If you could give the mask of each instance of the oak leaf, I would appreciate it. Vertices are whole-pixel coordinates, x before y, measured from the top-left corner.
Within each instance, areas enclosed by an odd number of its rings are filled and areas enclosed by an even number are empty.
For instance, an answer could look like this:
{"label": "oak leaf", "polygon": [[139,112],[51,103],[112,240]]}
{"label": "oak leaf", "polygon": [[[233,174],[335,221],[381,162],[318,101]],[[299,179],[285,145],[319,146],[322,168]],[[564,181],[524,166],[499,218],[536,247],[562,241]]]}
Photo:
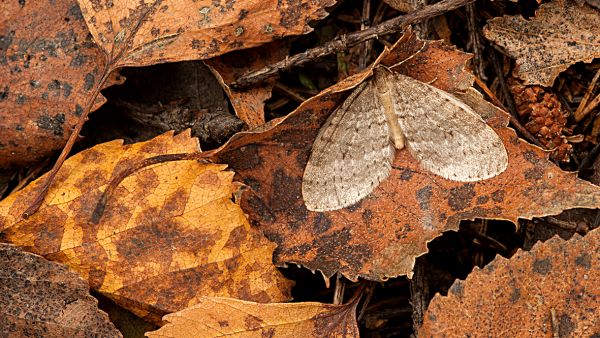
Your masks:
{"label": "oak leaf", "polygon": [[[249,192],[243,195],[241,204],[253,223],[259,225],[265,234],[278,244],[275,261],[282,266],[287,262],[300,264],[312,270],[320,270],[327,278],[338,272],[353,280],[362,277],[379,281],[398,275],[411,275],[415,258],[427,252],[427,243],[445,231],[458,229],[459,221],[478,218],[499,219],[516,222],[520,218],[530,218],[559,213],[565,209],[580,207],[596,208],[600,206],[600,188],[578,179],[574,173],[565,173],[547,160],[546,152],[519,139],[512,129],[507,128],[508,115],[486,102],[471,90],[460,97],[483,116],[500,137],[509,155],[509,164],[506,171],[491,179],[469,183],[446,180],[421,168],[407,150],[397,151],[390,176],[368,197],[356,204],[341,210],[321,213],[308,211],[302,200],[301,188],[303,173],[315,138],[321,125],[349,92],[369,75],[371,70],[348,78],[305,102],[291,114],[264,131],[238,133],[215,155],[215,161],[229,164],[236,172],[240,180],[249,186]],[[456,58],[445,66],[440,60],[438,67],[431,67],[440,73],[440,77],[464,66],[464,61]],[[388,66],[403,60],[383,55]],[[443,85],[434,81],[433,84],[447,90],[454,86]],[[406,65],[417,57],[413,56],[401,65]],[[419,56],[421,62],[426,62],[427,56]],[[411,75],[420,80],[419,73]]]}
{"label": "oak leaf", "polygon": [[[57,0],[51,2],[29,1],[1,1],[0,6],[0,72],[2,79],[0,86],[0,167],[19,166],[46,157],[52,152],[63,147],[73,127],[77,122],[86,105],[87,100],[102,76],[103,53],[88,36],[88,30],[75,0]],[[96,109],[106,100],[100,95],[95,104]]]}
{"label": "oak leaf", "polygon": [[484,28],[485,37],[504,49],[511,57],[516,59],[515,75],[523,80],[525,85],[538,85],[550,87],[557,76],[571,65],[577,62],[590,62],[595,58],[600,57],[600,12],[586,4],[581,6],[574,4],[571,0],[549,2],[541,5],[533,18],[528,20],[519,15],[491,19]]}
{"label": "oak leaf", "polygon": [[356,311],[357,301],[352,301],[347,304],[336,305],[312,302],[298,303],[283,303],[263,304],[227,298],[203,297],[198,304],[178,312],[167,315],[162,319],[169,323],[158,330],[146,334],[149,338],[170,337],[266,337],[360,337],[356,321]]}
{"label": "oak leaf", "polygon": [[591,337],[600,333],[600,308],[597,303],[600,298],[600,271],[597,264],[600,260],[600,229],[595,229],[583,237],[576,234],[569,242],[556,237],[544,243],[539,243],[529,252],[520,250],[510,259],[498,257],[482,269],[476,268],[464,281],[458,280],[452,285],[447,296],[436,295],[430,304],[419,332],[419,337],[460,336],[486,336]]}
{"label": "oak leaf", "polygon": [[20,251],[16,246],[0,243],[0,309],[0,331],[3,337],[22,337],[26,336],[53,337],[122,337],[119,332],[110,321],[107,314],[98,309],[97,300],[90,295],[87,283],[74,273],[68,270],[66,266],[49,261],[37,255]]}
{"label": "oak leaf", "polygon": [[119,140],[98,145],[71,157],[60,170],[56,182],[39,211],[26,221],[19,217],[30,201],[40,179],[0,202],[0,229],[3,239],[47,258],[67,265],[86,279],[92,287],[138,315],[157,322],[164,313],[180,310],[197,302],[201,295],[226,296],[261,302],[275,302],[289,299],[290,284],[272,264],[272,253],[275,246],[250,226],[239,206],[230,200],[237,187],[232,182],[233,172],[225,171],[225,165],[199,163],[195,160],[165,163],[149,167],[126,178],[117,188],[110,198],[99,224],[90,221],[95,206],[110,177],[146,157],[172,153],[198,152],[198,140],[190,137],[188,131],[175,136],[170,132],[149,141],[123,146]]}

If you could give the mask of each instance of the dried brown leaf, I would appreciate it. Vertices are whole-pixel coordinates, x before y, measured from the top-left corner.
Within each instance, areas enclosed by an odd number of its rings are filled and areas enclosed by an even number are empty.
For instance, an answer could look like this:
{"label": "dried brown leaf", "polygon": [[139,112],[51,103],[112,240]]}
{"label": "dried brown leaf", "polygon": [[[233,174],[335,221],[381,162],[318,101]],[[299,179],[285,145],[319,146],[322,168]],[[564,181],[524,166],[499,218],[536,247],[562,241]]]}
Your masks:
{"label": "dried brown leaf", "polygon": [[600,270],[598,266],[600,259],[600,229],[595,229],[583,237],[576,235],[569,242],[556,237],[544,243],[537,244],[530,252],[520,251],[510,259],[499,257],[482,269],[476,268],[465,281],[457,280],[449,290],[448,296],[436,295],[431,302],[419,332],[419,337],[460,336],[469,336],[473,337],[494,336],[517,337],[523,336],[538,337],[593,337],[600,334],[600,308],[597,303],[600,298]]}
{"label": "dried brown leaf", "polygon": [[106,2],[79,0],[82,12],[94,39],[106,52],[114,62],[115,67],[132,65],[141,66],[159,63],[201,59],[206,59],[233,51],[257,46],[285,36],[304,34],[312,30],[307,22],[325,17],[328,13],[323,9],[334,4],[335,0],[267,1],[248,0],[226,2],[206,0],[154,0],[147,2],[127,0],[117,0]]}
{"label": "dried brown leaf", "polygon": [[39,211],[25,221],[19,216],[30,203],[39,180],[0,202],[0,229],[5,240],[51,259],[65,264],[82,275],[94,290],[99,291],[140,316],[156,321],[164,314],[182,309],[196,303],[201,295],[226,296],[261,302],[286,301],[289,297],[290,282],[284,279],[272,264],[272,253],[275,246],[249,225],[240,207],[231,201],[232,193],[238,188],[231,182],[234,172],[224,171],[225,165],[201,164],[196,161],[184,161],[165,163],[150,167],[126,178],[110,198],[100,224],[95,224],[90,221],[93,210],[110,177],[144,158],[163,154],[193,152],[198,150],[198,140],[190,137],[189,131],[175,136],[169,132],[150,141],[123,146],[119,140],[101,144],[71,157],[59,172],[56,182]]}
{"label": "dried brown leaf", "polygon": [[206,60],[205,62],[218,76],[222,85],[225,90],[238,117],[245,122],[248,127],[253,128],[265,124],[264,106],[264,102],[271,97],[271,94],[275,79],[270,79],[263,83],[252,86],[248,88],[239,90],[231,88],[228,84],[232,83],[242,75],[248,72],[255,71],[284,58],[287,54],[287,50],[280,41],[275,41],[266,45],[246,50],[232,52],[225,55]]}
{"label": "dried brown leaf", "polygon": [[[63,147],[70,132],[78,120],[86,105],[88,96],[93,92],[102,75],[104,60],[102,52],[88,37],[89,33],[78,6],[76,0],[57,0],[51,2],[29,1],[1,1],[0,6],[0,72],[2,79],[0,86],[0,167],[19,166],[40,159]],[[96,102],[95,107],[99,107],[106,100],[100,96]]]}
{"label": "dried brown leaf", "polygon": [[[411,275],[415,258],[427,252],[427,243],[445,231],[457,230],[460,220],[480,218],[509,220],[515,222],[520,218],[530,218],[559,213],[565,209],[580,207],[596,208],[600,206],[600,188],[578,179],[574,173],[565,173],[547,160],[547,153],[519,139],[513,130],[506,127],[508,120],[507,114],[484,101],[474,90],[460,98],[483,116],[501,138],[509,156],[508,170],[493,178],[477,182],[463,183],[446,180],[423,169],[407,150],[397,151],[391,174],[371,195],[355,205],[336,211],[320,213],[308,211],[301,198],[301,182],[312,144],[320,127],[349,91],[366,78],[370,73],[366,72],[346,79],[302,104],[297,110],[271,128],[262,132],[238,134],[216,155],[218,162],[229,164],[250,188],[241,203],[251,220],[279,245],[276,255],[276,264],[290,262],[301,264],[312,270],[320,270],[328,277],[339,271],[352,280],[361,277],[378,280],[400,275]],[[435,69],[441,74],[464,66],[464,62],[451,57],[448,66],[440,62]]]}
{"label": "dried brown leaf", "polygon": [[352,302],[342,305],[335,305],[312,302],[298,303],[291,303],[263,304],[227,298],[204,297],[194,306],[169,315],[163,318],[168,324],[156,331],[146,333],[149,338],[170,337],[268,337],[359,337],[355,314],[357,302]]}
{"label": "dried brown leaf", "polygon": [[515,60],[518,67],[515,71],[516,76],[522,79],[526,85],[535,84],[550,87],[557,76],[571,65],[577,62],[590,62],[595,58],[600,57],[600,11],[587,5],[579,6],[568,0],[547,2],[541,5],[533,18],[528,20],[519,15],[515,16],[506,16],[490,20],[484,29],[484,35],[507,52]]}
{"label": "dried brown leaf", "polygon": [[121,337],[120,333],[109,320],[108,315],[97,308],[97,300],[90,295],[87,283],[74,273],[69,271],[66,266],[51,262],[37,255],[23,252],[13,245],[0,243],[0,309],[0,332],[3,337],[88,337],[92,336],[103,337]]}

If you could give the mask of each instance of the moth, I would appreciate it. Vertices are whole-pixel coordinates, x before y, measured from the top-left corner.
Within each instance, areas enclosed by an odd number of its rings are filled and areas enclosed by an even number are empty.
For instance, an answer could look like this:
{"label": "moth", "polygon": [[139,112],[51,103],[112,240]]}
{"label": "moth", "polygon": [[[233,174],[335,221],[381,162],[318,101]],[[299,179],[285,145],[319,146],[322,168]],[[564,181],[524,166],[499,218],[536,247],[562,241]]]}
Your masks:
{"label": "moth", "polygon": [[384,180],[390,175],[396,149],[407,149],[423,168],[446,179],[463,182],[470,182],[484,180],[502,173],[508,166],[508,155],[500,138],[472,108],[448,93],[430,85],[391,71],[384,66],[375,67],[372,77],[358,86],[332,114],[321,128],[312,146],[312,151],[304,172],[302,184],[302,193],[307,209],[314,211],[327,211],[340,209],[356,203],[368,195]]}

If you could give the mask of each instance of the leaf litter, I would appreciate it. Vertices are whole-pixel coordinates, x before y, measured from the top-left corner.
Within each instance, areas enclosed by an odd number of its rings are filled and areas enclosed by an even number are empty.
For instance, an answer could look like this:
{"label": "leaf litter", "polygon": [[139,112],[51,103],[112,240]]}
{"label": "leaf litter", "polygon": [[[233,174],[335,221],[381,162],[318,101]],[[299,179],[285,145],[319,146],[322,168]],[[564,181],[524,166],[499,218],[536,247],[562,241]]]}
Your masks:
{"label": "leaf litter", "polygon": [[[380,280],[403,274],[410,275],[414,258],[426,252],[426,243],[447,230],[456,230],[460,220],[478,218],[516,220],[558,213],[565,209],[577,207],[598,208],[598,188],[562,171],[547,160],[547,153],[520,140],[511,129],[506,128],[508,118],[504,112],[486,102],[471,87],[473,75],[464,68],[470,56],[438,41],[422,41],[407,33],[389,52],[384,53],[376,64],[389,66],[406,59],[394,71],[432,85],[457,97],[479,113],[500,139],[509,157],[508,169],[497,176],[477,182],[453,182],[445,180],[426,170],[408,151],[400,150],[391,166],[391,175],[367,197],[356,204],[334,212],[314,213],[306,210],[301,193],[302,175],[318,130],[331,113],[353,89],[364,84],[372,69],[344,80],[304,103],[288,117],[263,124],[262,100],[270,94],[270,83],[245,93],[228,92],[240,117],[260,128],[236,136],[220,150],[208,154],[217,163],[229,163],[244,186],[230,182],[233,174],[222,165],[186,161],[176,164],[159,163],[143,169],[116,186],[98,223],[90,222],[94,204],[110,180],[145,159],[198,151],[193,141],[183,141],[186,146],[166,141],[180,137],[167,134],[155,139],[161,141],[122,147],[118,142],[97,146],[109,147],[103,156],[110,159],[107,167],[94,165],[94,153],[91,148],[82,162],[79,156],[59,174],[61,187],[52,188],[40,212],[27,221],[19,220],[19,214],[33,199],[31,189],[41,185],[39,181],[0,203],[0,224],[3,238],[58,262],[66,262],[98,290],[142,317],[159,324],[161,315],[207,300],[204,296],[211,295],[275,302],[289,300],[289,283],[273,270],[270,261],[274,246],[265,240],[231,199],[233,194],[253,224],[279,245],[275,256],[276,264],[299,263],[330,276],[338,271],[353,280],[359,277]],[[187,39],[185,30],[172,28],[180,22],[171,22],[149,32],[146,25],[139,37],[146,39],[142,44],[126,30],[118,32],[105,30],[110,25],[97,26],[92,34],[113,51],[122,66],[130,61],[156,63],[169,59],[174,42]],[[197,219],[208,221],[212,213],[224,209],[217,222],[234,219],[235,230],[229,228],[212,237],[194,236],[195,226],[177,217],[198,211],[183,207],[180,199],[182,182],[197,176],[201,198],[208,210]],[[217,260],[207,270],[215,276],[240,267],[226,258],[239,253],[240,238],[247,238],[249,247],[260,246],[262,255],[248,249],[250,257],[260,256],[260,264],[247,257],[232,285],[218,280],[207,290],[180,284],[181,278],[190,278],[189,262]],[[143,16],[150,17],[173,10],[166,5],[158,10],[119,12],[138,3],[99,4],[93,9],[100,19],[117,29],[137,22],[138,28],[158,20],[135,20]],[[222,46],[245,37],[246,27],[230,25],[218,32],[227,31]],[[198,237],[227,239],[224,245],[197,247],[188,244]],[[220,70],[225,88],[243,71],[229,69],[225,63]],[[259,316],[246,316],[244,323],[236,322],[236,327],[261,330]],[[227,17],[227,10],[245,2],[211,3]],[[533,77],[549,78],[543,69],[531,71]],[[191,196],[190,187],[196,185],[188,183],[183,186],[183,196]],[[152,147],[123,156],[122,152],[138,147]],[[235,42],[223,50],[249,47]],[[205,53],[219,54],[211,43]],[[353,307],[351,315],[343,317],[356,324]],[[251,280],[258,276],[270,281],[255,283]],[[257,103],[256,107],[246,108],[244,101]],[[265,309],[271,305],[253,304],[254,308]],[[250,15],[241,10],[238,21]],[[286,304],[270,304],[280,311]],[[492,91],[482,87],[495,103]],[[330,321],[321,321],[329,328],[336,324]],[[310,29],[302,19],[298,26]],[[315,304],[315,308],[328,308],[326,304]],[[551,310],[551,325],[557,322]],[[338,277],[336,292],[343,283]],[[243,301],[227,299],[230,304]],[[204,7],[198,13],[209,14]],[[164,230],[171,235],[162,238]]]}
{"label": "leaf litter", "polygon": [[125,179],[113,193],[98,224],[91,222],[94,207],[111,176],[141,159],[161,154],[198,151],[198,140],[190,137],[189,131],[176,135],[170,132],[149,141],[123,146],[119,140],[98,145],[71,157],[57,174],[57,183],[38,212],[24,221],[19,215],[31,203],[32,195],[43,176],[22,190],[0,201],[0,228],[4,240],[50,259],[67,265],[89,282],[92,289],[105,295],[142,318],[158,323],[163,314],[183,309],[195,303],[201,295],[225,296],[261,302],[274,302],[288,300],[291,285],[272,264],[274,245],[249,225],[241,209],[230,198],[237,188],[232,182],[233,173],[225,170],[226,165],[202,164],[195,161],[183,161],[160,164],[138,172]]}
{"label": "leaf litter", "polygon": [[[327,277],[339,272],[353,281],[360,277],[376,280],[402,275],[411,276],[415,258],[427,252],[427,243],[445,231],[458,229],[459,221],[478,218],[506,220],[516,223],[519,218],[529,219],[559,213],[563,210],[580,207],[596,208],[600,206],[600,188],[579,179],[572,173],[564,172],[547,160],[547,153],[520,140],[512,129],[506,127],[508,120],[506,113],[484,101],[481,96],[469,91],[459,97],[485,118],[502,141],[508,154],[508,168],[503,173],[487,180],[467,183],[449,181],[425,171],[408,151],[397,152],[389,178],[381,183],[369,197],[348,208],[325,213],[309,212],[301,198],[302,177],[317,131],[342,100],[342,93],[352,89],[364,81],[371,72],[367,71],[345,79],[304,103],[291,114],[266,131],[241,133],[234,136],[214,157],[215,162],[227,163],[250,188],[243,196],[241,204],[253,223],[259,225],[268,237],[278,244],[275,260],[277,264],[296,263],[312,270],[319,270]],[[448,66],[436,68],[443,74],[449,69],[465,66],[462,58],[450,58]],[[397,58],[393,47],[391,54],[379,57],[392,65],[407,57]],[[418,58],[421,63],[429,53],[436,55],[434,46]],[[403,64],[405,70],[411,66]]]}

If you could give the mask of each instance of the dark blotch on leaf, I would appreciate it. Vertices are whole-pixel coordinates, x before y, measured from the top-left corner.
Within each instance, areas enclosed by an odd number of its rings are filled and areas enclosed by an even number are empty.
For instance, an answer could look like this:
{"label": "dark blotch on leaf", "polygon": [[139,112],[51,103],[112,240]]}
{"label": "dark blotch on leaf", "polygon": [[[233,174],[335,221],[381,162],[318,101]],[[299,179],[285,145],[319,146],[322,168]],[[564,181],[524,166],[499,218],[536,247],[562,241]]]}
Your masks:
{"label": "dark blotch on leaf", "polygon": [[65,114],[58,114],[53,117],[46,115],[41,115],[36,121],[36,125],[41,129],[53,131],[53,134],[57,136],[62,136],[64,132],[63,127],[65,120]]}
{"label": "dark blotch on leaf", "polygon": [[558,336],[561,337],[570,337],[574,330],[575,326],[575,325],[570,317],[566,314],[562,314],[559,321],[558,328]]}
{"label": "dark blotch on leaf", "polygon": [[539,274],[544,275],[548,274],[551,270],[552,268],[552,264],[550,259],[548,258],[544,258],[546,259],[537,259],[533,262],[533,266],[532,267],[533,271]]}
{"label": "dark blotch on leaf", "polygon": [[89,73],[85,75],[85,77],[84,90],[87,91],[91,90],[93,87],[95,82],[95,78],[94,74],[90,73]]}
{"label": "dark blotch on leaf", "polygon": [[459,187],[453,188],[450,191],[450,195],[448,199],[448,203],[452,210],[455,211],[463,210],[467,208],[471,205],[473,198],[475,197],[474,184],[469,183],[463,185]]}
{"label": "dark blotch on leaf", "polygon": [[423,210],[428,210],[430,207],[430,202],[432,195],[432,187],[430,186],[425,186],[417,191],[416,194],[417,200],[419,204],[419,207]]}
{"label": "dark blotch on leaf", "polygon": [[332,222],[325,214],[321,213],[319,213],[315,218],[313,224],[313,229],[316,235],[319,235],[326,232],[326,231],[330,229]]}
{"label": "dark blotch on leaf", "polygon": [[450,288],[449,291],[453,294],[460,298],[462,298],[464,294],[464,288],[463,283],[461,280],[457,280]]}
{"label": "dark blotch on leaf", "polygon": [[591,267],[591,257],[589,253],[585,252],[586,253],[581,253],[575,260],[576,265],[581,266],[587,269],[590,269]]}
{"label": "dark blotch on leaf", "polygon": [[505,191],[503,190],[495,190],[491,195],[493,201],[500,203],[504,201],[505,197]]}

